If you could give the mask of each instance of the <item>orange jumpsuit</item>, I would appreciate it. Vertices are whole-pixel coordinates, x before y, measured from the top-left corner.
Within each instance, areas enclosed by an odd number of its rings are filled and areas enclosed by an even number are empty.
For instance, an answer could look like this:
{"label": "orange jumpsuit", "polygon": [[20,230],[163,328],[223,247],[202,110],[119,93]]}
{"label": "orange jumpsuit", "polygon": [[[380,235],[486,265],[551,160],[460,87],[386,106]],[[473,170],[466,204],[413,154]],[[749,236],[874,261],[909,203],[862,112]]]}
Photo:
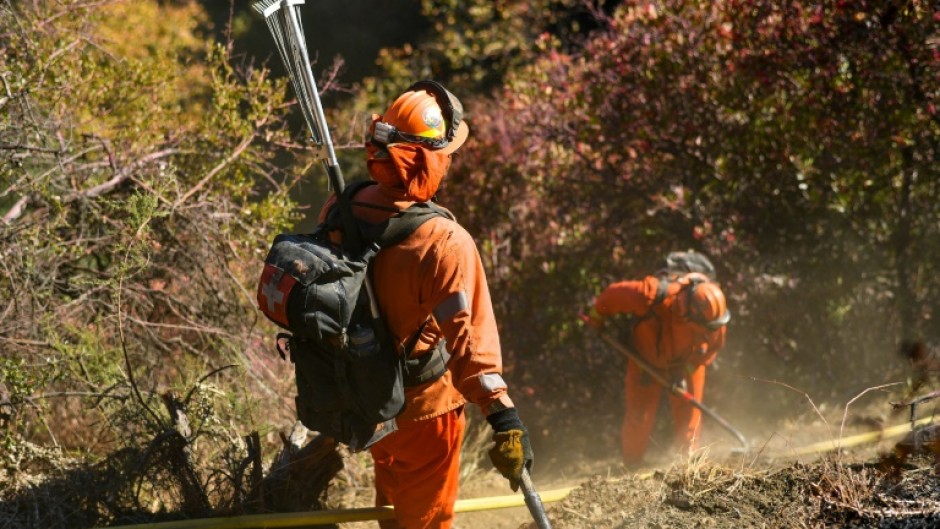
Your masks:
{"label": "orange jumpsuit", "polygon": [[[380,251],[373,264],[373,282],[381,311],[391,334],[402,344],[407,344],[427,319],[411,358],[428,353],[442,339],[446,339],[446,347],[451,356],[446,373],[438,380],[406,389],[406,408],[396,419],[399,429],[371,447],[375,468],[377,505],[395,504],[396,520],[380,522],[382,529],[445,529],[451,527],[459,473],[459,451],[465,424],[463,409],[466,400],[479,405],[484,415],[513,406],[502,378],[501,350],[494,314],[481,260],[474,241],[467,231],[454,221],[437,217],[426,222],[401,243]],[[404,187],[389,185],[380,171],[377,185],[369,186],[358,192],[355,201],[405,210],[414,200]],[[354,205],[354,216],[376,224],[392,214],[388,211]],[[323,219],[331,199],[320,214]]]}
{"label": "orange jumpsuit", "polygon": [[[631,314],[638,319],[633,331],[633,350],[655,368],[673,380],[684,379],[689,393],[700,402],[703,396],[706,366],[711,363],[725,342],[725,327],[710,331],[678,314],[678,296],[684,284],[678,281],[670,282],[664,301],[654,307],[659,280],[652,275],[641,280],[619,282],[611,285],[596,298],[594,306],[599,315],[608,316],[619,313]],[[641,368],[632,361],[628,361],[625,379],[625,412],[621,435],[623,457],[626,464],[638,464],[645,453],[654,424],[663,388],[644,374]],[[684,400],[670,394],[670,406],[676,443],[684,449],[695,449],[701,422],[701,411]]]}

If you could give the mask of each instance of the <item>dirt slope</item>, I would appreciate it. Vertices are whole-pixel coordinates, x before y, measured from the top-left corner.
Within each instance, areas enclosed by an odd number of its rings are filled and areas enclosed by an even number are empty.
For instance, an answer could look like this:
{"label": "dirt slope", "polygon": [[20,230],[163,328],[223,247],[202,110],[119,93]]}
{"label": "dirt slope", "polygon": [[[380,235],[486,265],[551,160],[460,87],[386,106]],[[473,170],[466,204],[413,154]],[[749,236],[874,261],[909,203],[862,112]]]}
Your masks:
{"label": "dirt slope", "polygon": [[596,477],[575,490],[561,503],[550,506],[549,515],[555,529],[571,528],[616,529],[647,527],[652,529],[733,528],[863,527],[898,529],[940,527],[940,480],[934,473],[919,467],[909,468],[897,484],[886,481],[881,473],[868,464],[836,464],[830,460],[809,465],[794,464],[770,471],[736,470],[709,463],[693,464],[658,473],[648,478],[630,475],[615,479]]}
{"label": "dirt slope", "polygon": [[[646,468],[628,472],[613,458],[602,461],[583,460],[569,465],[545,465],[534,473],[539,490],[546,491],[574,485],[575,489],[562,501],[545,505],[554,529],[612,529],[643,528],[660,529],[854,527],[900,529],[940,527],[940,478],[934,471],[934,460],[926,453],[915,455],[901,465],[885,466],[882,459],[899,439],[895,438],[857,447],[844,453],[789,456],[785,453],[839,432],[838,422],[807,422],[791,432],[776,431],[762,439],[752,438],[758,448],[744,456],[729,453],[733,444],[717,434],[711,447],[690,458],[678,459],[662,454]],[[527,511],[521,509],[459,514],[455,529],[536,529]],[[461,498],[493,495],[505,485],[497,475],[473,478],[462,488]],[[845,435],[871,430],[869,425],[845,429]]]}

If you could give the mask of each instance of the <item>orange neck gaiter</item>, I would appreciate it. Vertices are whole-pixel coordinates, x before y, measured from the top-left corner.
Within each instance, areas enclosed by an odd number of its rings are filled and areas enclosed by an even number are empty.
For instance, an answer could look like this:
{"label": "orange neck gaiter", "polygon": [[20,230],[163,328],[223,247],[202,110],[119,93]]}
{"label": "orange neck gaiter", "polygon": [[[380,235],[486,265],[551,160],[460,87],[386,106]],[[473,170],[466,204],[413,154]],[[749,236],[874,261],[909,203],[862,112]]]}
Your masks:
{"label": "orange neck gaiter", "polygon": [[450,156],[415,144],[401,143],[389,145],[385,150],[368,143],[367,148],[368,153],[367,162],[368,170],[373,179],[383,185],[404,190],[407,199],[419,202],[428,201],[435,195],[450,166]]}

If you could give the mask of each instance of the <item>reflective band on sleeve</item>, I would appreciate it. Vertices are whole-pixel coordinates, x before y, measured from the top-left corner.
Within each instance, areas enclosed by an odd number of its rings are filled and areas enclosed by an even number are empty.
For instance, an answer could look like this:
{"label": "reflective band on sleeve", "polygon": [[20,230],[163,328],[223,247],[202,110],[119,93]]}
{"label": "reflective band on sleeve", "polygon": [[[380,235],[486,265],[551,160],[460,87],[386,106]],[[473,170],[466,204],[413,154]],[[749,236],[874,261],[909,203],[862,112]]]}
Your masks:
{"label": "reflective band on sleeve", "polygon": [[487,373],[479,375],[479,378],[481,386],[485,391],[491,392],[507,388],[507,385],[499,373]]}
{"label": "reflective band on sleeve", "polygon": [[450,320],[452,318],[461,311],[468,309],[468,302],[467,297],[464,291],[459,291],[449,296],[436,307],[433,310],[434,318],[439,322]]}

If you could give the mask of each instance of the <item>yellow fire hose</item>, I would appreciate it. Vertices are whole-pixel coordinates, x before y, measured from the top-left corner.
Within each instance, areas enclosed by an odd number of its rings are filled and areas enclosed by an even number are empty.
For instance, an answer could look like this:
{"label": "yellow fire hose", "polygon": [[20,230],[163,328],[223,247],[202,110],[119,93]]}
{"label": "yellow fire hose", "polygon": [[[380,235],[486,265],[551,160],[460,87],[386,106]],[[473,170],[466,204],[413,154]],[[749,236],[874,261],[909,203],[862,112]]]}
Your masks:
{"label": "yellow fire hose", "polygon": [[839,439],[819,442],[791,450],[781,450],[779,456],[797,456],[815,454],[847,448],[891,438],[901,436],[911,431],[913,427],[925,425],[933,421],[932,416],[916,420],[912,423],[906,423],[884,429],[864,433]]}
{"label": "yellow fire hose", "polygon": [[[145,524],[119,526],[123,529],[241,529],[297,527],[334,524],[347,522],[394,519],[394,510],[392,506],[329,510],[292,513],[279,513],[219,518],[197,519]],[[458,500],[455,505],[455,512],[460,513],[525,506],[524,496],[519,495],[511,495]],[[543,503],[559,501],[565,498],[575,487],[569,487],[539,493]]]}
{"label": "yellow fire hose", "polygon": [[[312,526],[361,521],[394,519],[394,506],[329,510],[291,513],[279,513],[218,518],[195,519],[156,523],[118,526],[122,529],[265,529]],[[928,417],[884,429],[833,440],[814,443],[800,448],[780,451],[779,456],[798,456],[822,453],[879,441],[904,435],[914,427],[930,423],[933,419]],[[523,494],[510,495],[458,500],[455,505],[455,513],[463,513],[526,506]],[[543,503],[557,502],[566,498],[575,487],[568,487],[539,493]],[[638,476],[647,478],[655,474],[651,472]]]}

